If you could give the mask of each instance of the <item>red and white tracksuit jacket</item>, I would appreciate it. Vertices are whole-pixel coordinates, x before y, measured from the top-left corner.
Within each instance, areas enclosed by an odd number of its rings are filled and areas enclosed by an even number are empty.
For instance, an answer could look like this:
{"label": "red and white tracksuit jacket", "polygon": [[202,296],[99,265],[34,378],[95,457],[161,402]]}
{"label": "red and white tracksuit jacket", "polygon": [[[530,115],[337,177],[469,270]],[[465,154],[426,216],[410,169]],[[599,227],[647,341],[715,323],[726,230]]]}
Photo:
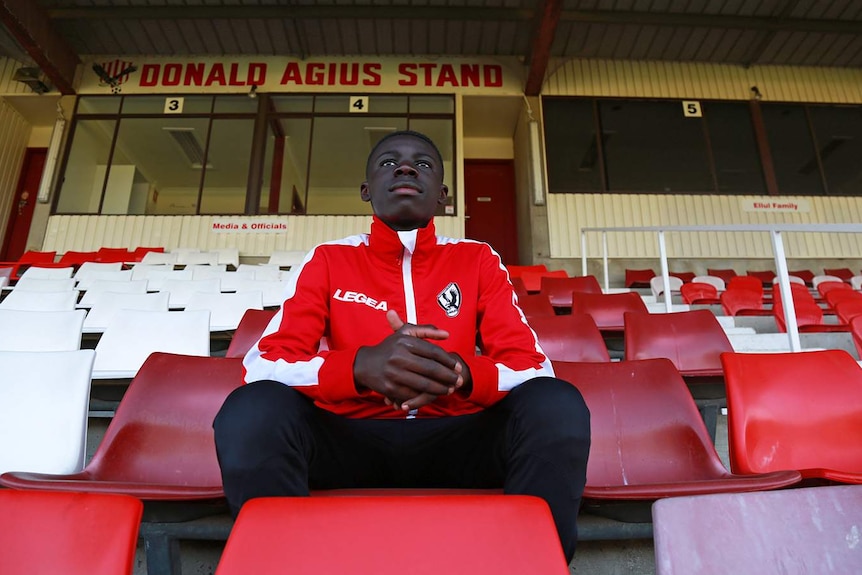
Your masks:
{"label": "red and white tracksuit jacket", "polygon": [[[406,414],[386,405],[382,396],[370,391],[360,393],[354,384],[353,365],[359,347],[377,344],[393,332],[384,315],[393,308],[406,323],[429,324],[449,332],[449,339],[434,342],[449,352],[455,352],[468,364],[473,382],[469,398],[459,393],[443,396],[407,416],[432,417],[473,413],[495,403],[514,387],[533,377],[554,375],[550,361],[545,356],[519,307],[506,271],[497,253],[484,243],[435,236],[434,222],[418,230],[397,233],[375,217],[370,232],[316,246],[289,280],[282,307],[244,359],[245,381],[274,380],[291,386],[313,399],[317,406],[343,416],[355,418],[403,418]],[[322,338],[327,346],[319,346]]]}

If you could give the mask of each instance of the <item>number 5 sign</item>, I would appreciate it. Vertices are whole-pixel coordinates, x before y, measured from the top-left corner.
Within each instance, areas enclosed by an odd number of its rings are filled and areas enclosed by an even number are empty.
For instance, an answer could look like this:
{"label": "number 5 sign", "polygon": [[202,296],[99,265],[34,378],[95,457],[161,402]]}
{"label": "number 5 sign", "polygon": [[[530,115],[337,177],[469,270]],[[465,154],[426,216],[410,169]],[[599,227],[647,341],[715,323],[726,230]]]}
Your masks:
{"label": "number 5 sign", "polygon": [[699,101],[682,101],[683,109],[685,117],[701,117],[702,115],[701,105]]}

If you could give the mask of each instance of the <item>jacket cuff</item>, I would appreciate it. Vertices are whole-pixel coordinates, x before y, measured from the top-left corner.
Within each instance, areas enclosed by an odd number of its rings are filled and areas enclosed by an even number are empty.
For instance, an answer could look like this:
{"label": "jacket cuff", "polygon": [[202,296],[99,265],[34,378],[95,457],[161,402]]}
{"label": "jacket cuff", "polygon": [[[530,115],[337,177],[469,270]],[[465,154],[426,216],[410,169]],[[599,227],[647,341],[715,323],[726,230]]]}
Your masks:
{"label": "jacket cuff", "polygon": [[472,389],[468,397],[469,401],[484,407],[492,405],[501,399],[502,396],[498,389],[498,371],[493,361],[486,357],[478,356],[473,356],[464,360],[470,370],[472,378]]}
{"label": "jacket cuff", "polygon": [[329,403],[336,403],[360,397],[354,382],[353,367],[358,348],[346,350],[328,352],[318,374],[319,386],[319,397],[322,402]]}

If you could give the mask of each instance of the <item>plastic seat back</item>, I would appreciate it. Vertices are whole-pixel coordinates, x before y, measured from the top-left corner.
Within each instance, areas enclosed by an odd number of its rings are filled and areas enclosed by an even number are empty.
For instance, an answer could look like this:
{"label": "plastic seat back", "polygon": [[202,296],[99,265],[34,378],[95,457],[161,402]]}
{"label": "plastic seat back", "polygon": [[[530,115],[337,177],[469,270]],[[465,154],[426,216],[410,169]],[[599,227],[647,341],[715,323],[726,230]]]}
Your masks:
{"label": "plastic seat back", "polygon": [[76,267],[79,267],[86,263],[91,263],[96,262],[98,252],[94,251],[70,251],[65,252],[61,257],[58,264]]}
{"label": "plastic seat back", "polygon": [[700,282],[693,282],[689,283],[684,283],[680,288],[680,292],[684,303],[692,305],[703,304],[714,304],[719,298],[718,291],[713,285]]}
{"label": "plastic seat back", "polygon": [[713,313],[708,310],[694,310],[686,312],[658,314],[625,313],[625,360],[638,360],[658,358],[667,358],[672,362],[683,376],[713,376],[722,374],[720,353],[734,351],[730,341]]}
{"label": "plastic seat back", "polygon": [[537,293],[541,291],[543,278],[568,278],[568,273],[564,270],[551,270],[549,271],[524,271],[520,276],[529,294],[530,293]]}
{"label": "plastic seat back", "polygon": [[10,284],[14,268],[12,267],[0,267],[0,288],[4,287]]}
{"label": "plastic seat back", "polygon": [[[393,575],[407,572],[417,575],[445,574],[462,575],[521,575],[529,573],[564,575],[569,572],[547,503],[537,497],[518,495],[408,495],[404,496],[362,496],[342,497],[262,498],[252,500],[242,507],[216,571],[216,575],[275,575],[285,573],[285,565],[289,565],[291,575],[313,575],[343,573],[358,575]],[[427,543],[457,526],[470,537],[455,537],[447,544],[445,552],[428,552]],[[379,545],[379,532],[386,532],[387,545]],[[332,552],[333,541],[338,541],[338,552]]]}
{"label": "plastic seat back", "polygon": [[862,275],[855,275],[850,279],[850,283],[853,290],[862,290]]}
{"label": "plastic seat back", "polygon": [[70,290],[52,291],[46,292],[40,291],[12,290],[0,303],[0,309],[9,309],[39,311],[53,311],[74,310],[80,293],[76,290]]}
{"label": "plastic seat back", "polygon": [[851,286],[849,284],[839,280],[835,281],[827,281],[818,283],[816,288],[819,295],[825,298],[826,294],[832,291],[837,290],[846,290],[853,291]]}
{"label": "plastic seat back", "polygon": [[554,309],[550,302],[549,298],[545,294],[538,293],[534,294],[530,294],[526,296],[518,298],[518,304],[524,314],[528,319],[539,316],[551,316],[555,315]]}
{"label": "plastic seat back", "polygon": [[831,290],[826,293],[823,298],[828,304],[830,307],[835,308],[841,302],[848,300],[862,300],[862,292],[857,291],[852,289],[848,290],[840,289]]}
{"label": "plastic seat back", "polygon": [[669,271],[669,276],[676,277],[683,281],[683,283],[690,283],[697,275],[693,272],[679,272]]}
{"label": "plastic seat back", "polygon": [[[790,283],[797,325],[800,329],[823,325],[823,310],[819,307],[806,287]],[[780,333],[786,333],[787,329],[782,295],[779,285],[774,285],[773,290],[773,316]]]}
{"label": "plastic seat back", "polygon": [[634,292],[611,294],[580,293],[575,291],[572,295],[572,313],[585,313],[591,315],[596,324],[601,331],[622,331],[624,327],[624,313],[633,312],[648,314],[648,310],[640,295]]}
{"label": "plastic seat back", "polygon": [[242,384],[242,361],[234,358],[200,357],[153,352],[129,386],[92,459],[81,473],[69,475],[11,473],[0,476],[0,483],[8,487],[59,490],[99,491],[135,495],[146,500],[196,500],[223,497],[220,470],[216,455],[212,427],[213,420],[228,394]]}
{"label": "plastic seat back", "polygon": [[161,311],[125,310],[119,311],[104,332],[96,345],[97,355],[93,371],[93,378],[129,378],[134,376],[150,354],[158,351],[186,355],[210,356],[210,312],[205,310],[185,311]]}
{"label": "plastic seat back", "polygon": [[76,288],[85,292],[90,290],[95,283],[103,281],[108,282],[128,282],[132,281],[132,276],[133,270],[129,269],[127,270],[105,271],[91,271],[80,278],[76,278],[77,283]]}
{"label": "plastic seat back", "polygon": [[809,270],[794,270],[787,273],[790,275],[802,279],[805,284],[811,286],[815,274]]}
{"label": "plastic seat back", "polygon": [[[664,293],[664,279],[660,276],[656,276],[651,278],[649,283],[652,294],[657,297]],[[669,276],[668,281],[670,286],[670,290],[678,292],[683,284],[683,281],[679,278],[673,276]]]}
{"label": "plastic seat back", "polygon": [[706,283],[716,288],[716,290],[720,292],[726,290],[726,282],[721,278],[716,276],[707,275],[703,276],[695,276],[691,283]]}
{"label": "plastic seat back", "polygon": [[707,268],[707,275],[721,278],[726,284],[730,282],[732,278],[736,277],[738,274],[731,268]]}
{"label": "plastic seat back", "polygon": [[783,575],[819,572],[844,573],[862,573],[862,560],[855,544],[847,542],[858,532],[858,511],[862,506],[862,486],[821,486],[806,488],[757,493],[722,494],[664,499],[653,505],[653,520],[657,575],[716,575],[750,573],[761,575]]}
{"label": "plastic seat back", "polygon": [[722,293],[719,297],[724,313],[729,316],[746,315],[754,315],[754,312],[759,312],[764,309],[762,296],[752,290],[735,288],[737,289],[729,289]]}
{"label": "plastic seat back", "polygon": [[97,261],[105,263],[114,263],[118,262],[122,263],[126,262],[135,261],[135,255],[126,248],[117,248],[101,247],[97,252]]}
{"label": "plastic seat back", "polygon": [[0,473],[11,471],[26,471],[50,473],[73,473],[81,470],[85,461],[89,394],[94,354],[93,350],[58,352],[0,352],[0,420]]}
{"label": "plastic seat back", "polygon": [[671,495],[764,489],[799,482],[799,473],[791,472],[769,476],[733,476],[722,464],[687,386],[671,362],[666,359],[596,363],[553,362],[558,377],[570,382],[580,390],[591,413],[591,447],[584,498],[616,500],[654,499]]}
{"label": "plastic seat back", "polygon": [[91,307],[97,304],[105,293],[116,293],[143,294],[147,293],[148,287],[148,280],[141,280],[127,279],[125,275],[120,279],[100,279],[96,278],[89,282],[80,302],[80,307]]}
{"label": "plastic seat back", "polygon": [[750,276],[734,276],[727,284],[727,290],[738,290],[742,289],[752,291],[758,294],[759,297],[763,297],[764,290],[763,283],[758,278]]}
{"label": "plastic seat back", "polygon": [[862,297],[858,297],[856,298],[846,299],[838,302],[834,307],[837,316],[841,323],[848,324],[851,320],[857,316],[862,315]]}
{"label": "plastic seat back", "polygon": [[122,263],[118,262],[97,262],[93,260],[82,262],[75,272],[73,277],[79,282],[80,282],[88,277],[92,274],[99,272],[116,272],[122,270]]}
{"label": "plastic seat back", "polygon": [[27,311],[7,309],[0,309],[0,351],[74,351],[80,349],[83,324],[86,314],[85,310],[55,311]]}
{"label": "plastic seat back", "polygon": [[603,338],[591,316],[584,314],[572,314],[568,315],[550,315],[533,317],[529,319],[529,324],[536,334],[540,344],[547,357],[553,361],[585,362],[605,362],[610,361],[609,353]]}
{"label": "plastic seat back", "polygon": [[131,262],[141,262],[146,253],[151,252],[163,252],[165,251],[164,247],[145,247],[137,247],[132,251]]}
{"label": "plastic seat back", "polygon": [[168,293],[131,293],[103,292],[98,300],[88,312],[84,320],[83,329],[85,333],[103,333],[121,310],[127,310],[168,311]]}
{"label": "plastic seat back", "polygon": [[287,284],[286,280],[267,280],[243,278],[235,283],[235,291],[238,293],[250,291],[261,292],[263,300],[263,305],[268,307],[273,306],[280,306],[284,301]]}
{"label": "plastic seat back", "polygon": [[217,264],[224,265],[237,269],[239,265],[239,252],[238,248],[214,248],[209,251],[218,255]]}
{"label": "plastic seat back", "polygon": [[776,276],[776,272],[769,270],[759,271],[755,271],[749,270],[746,275],[758,279],[763,285],[767,285],[771,284]]}
{"label": "plastic seat back", "polygon": [[144,254],[140,261],[141,263],[158,265],[163,264],[168,264],[172,266],[177,263],[178,255],[176,252],[161,252],[149,251]]}
{"label": "plastic seat back", "polygon": [[820,284],[828,282],[832,282],[845,283],[843,279],[837,276],[831,275],[816,275],[812,280],[812,287],[817,289]]}
{"label": "plastic seat back", "polygon": [[233,335],[225,356],[229,358],[243,358],[248,351],[260,338],[264,330],[271,320],[275,315],[277,310],[269,309],[265,310],[261,309],[248,309],[242,317]]}
{"label": "plastic seat back", "polygon": [[278,251],[278,250],[271,253],[267,263],[281,267],[293,268],[301,264],[308,252],[304,250],[294,250]]}
{"label": "plastic seat back", "polygon": [[849,324],[851,335],[859,357],[862,357],[862,315],[856,316],[849,320]]}
{"label": "plastic seat back", "polygon": [[0,492],[0,573],[7,575],[55,574],[72,575],[131,575],[143,506],[140,500],[128,496],[81,493],[49,493],[32,491],[4,490]]}
{"label": "plastic seat back", "polygon": [[846,268],[824,268],[824,274],[826,275],[838,277],[841,280],[849,282],[854,274],[851,269],[844,267]]}
{"label": "plastic seat back", "polygon": [[627,288],[650,288],[650,280],[656,275],[653,269],[625,269],[625,273],[624,286]]}
{"label": "plastic seat back", "polygon": [[182,252],[178,254],[177,263],[184,265],[208,265],[219,266],[219,254],[214,252],[204,251],[199,251],[197,252]]}
{"label": "plastic seat back", "polygon": [[67,278],[46,278],[29,276],[31,277],[21,277],[14,287],[14,291],[28,291],[45,292],[70,291],[74,289],[75,285],[75,280],[70,276]]}
{"label": "plastic seat back", "polygon": [[561,276],[563,277],[543,276],[540,280],[540,292],[548,296],[552,306],[557,307],[570,307],[572,304],[572,292],[594,293],[601,294],[602,290],[597,280],[594,276],[589,275],[587,276],[569,277]]}
{"label": "plastic seat back", "polygon": [[196,292],[191,294],[185,307],[185,311],[200,310],[208,310],[210,314],[210,331],[216,331],[235,330],[247,310],[252,309],[259,310],[263,309],[262,291],[244,291],[235,293],[210,293]]}
{"label": "plastic seat back", "polygon": [[741,473],[759,473],[782,469],[798,469],[804,477],[815,477],[857,483],[862,482],[862,446],[858,439],[862,431],[862,369],[849,353],[842,350],[823,350],[797,353],[752,354],[730,353],[722,355],[727,390],[729,451],[732,470]]}
{"label": "plastic seat back", "polygon": [[524,283],[522,278],[518,277],[510,277],[510,282],[516,294],[519,298],[529,295],[525,284]]}
{"label": "plastic seat back", "polygon": [[515,278],[520,278],[524,272],[546,272],[548,270],[545,264],[538,264],[534,265],[508,265],[506,266],[510,279]]}
{"label": "plastic seat back", "polygon": [[[158,287],[157,291],[169,293],[169,307],[173,309],[180,309],[185,307],[194,293],[206,293],[217,294],[221,292],[220,284],[220,280],[216,278],[212,278],[196,280],[192,279],[175,279],[171,278],[166,280]],[[191,272],[193,270],[183,270]]]}

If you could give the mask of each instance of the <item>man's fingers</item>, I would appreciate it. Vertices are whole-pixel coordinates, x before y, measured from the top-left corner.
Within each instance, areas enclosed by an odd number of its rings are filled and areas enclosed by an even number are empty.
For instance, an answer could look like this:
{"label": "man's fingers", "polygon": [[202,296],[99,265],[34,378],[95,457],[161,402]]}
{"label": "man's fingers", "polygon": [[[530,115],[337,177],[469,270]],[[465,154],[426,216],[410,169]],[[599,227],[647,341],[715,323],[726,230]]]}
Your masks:
{"label": "man's fingers", "polygon": [[397,312],[393,309],[386,312],[386,318],[389,324],[393,331],[397,331],[405,325],[399,316]]}
{"label": "man's fingers", "polygon": [[415,325],[405,323],[399,316],[397,311],[389,309],[386,313],[386,318],[392,330],[406,335],[423,339],[430,339],[439,340],[446,339],[450,336],[447,331],[439,329],[434,326],[428,325]]}

